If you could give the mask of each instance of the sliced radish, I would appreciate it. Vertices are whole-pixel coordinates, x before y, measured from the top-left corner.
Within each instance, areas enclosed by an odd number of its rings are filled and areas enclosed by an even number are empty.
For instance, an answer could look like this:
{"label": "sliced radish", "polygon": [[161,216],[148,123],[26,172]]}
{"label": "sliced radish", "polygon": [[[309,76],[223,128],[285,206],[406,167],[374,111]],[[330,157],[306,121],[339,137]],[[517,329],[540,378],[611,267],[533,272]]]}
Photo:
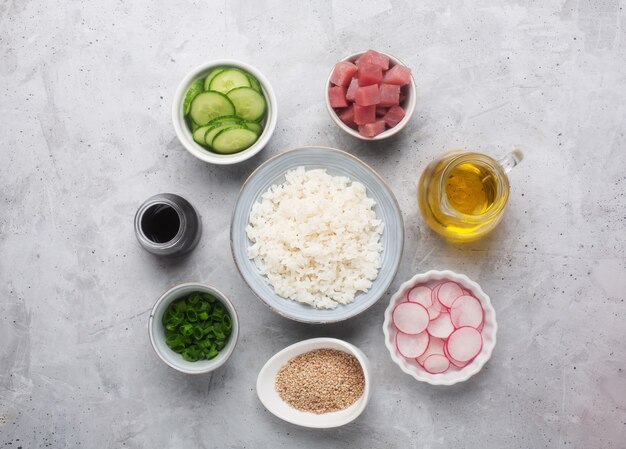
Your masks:
{"label": "sliced radish", "polygon": [[441,284],[438,288],[436,296],[440,303],[446,307],[450,308],[453,302],[459,297],[463,295],[463,291],[462,287],[458,284],[452,281],[448,281]]}
{"label": "sliced radish", "polygon": [[445,355],[444,348],[445,344],[443,340],[439,338],[434,337],[430,337],[428,346],[425,352],[420,356],[415,359],[421,365],[423,365],[424,360],[429,356],[434,354]]}
{"label": "sliced radish", "polygon": [[407,295],[408,301],[415,302],[422,305],[426,308],[430,307],[432,305],[432,301],[431,294],[432,292],[430,288],[425,286],[418,286],[411,289]]}
{"label": "sliced radish", "polygon": [[447,349],[447,345],[444,344],[444,355],[449,359],[451,364],[456,367],[458,368],[462,368],[469,364],[472,360],[465,362],[460,362],[452,358],[449,354]]}
{"label": "sliced radish", "polygon": [[450,317],[454,327],[459,328],[467,326],[477,328],[483,323],[483,309],[479,300],[472,296],[463,295],[455,300],[450,310]]}
{"label": "sliced radish", "polygon": [[433,304],[438,303],[440,304],[438,299],[438,295],[439,289],[443,283],[443,282],[434,286],[431,291],[431,300]]}
{"label": "sliced radish", "polygon": [[430,319],[427,310],[420,304],[412,302],[402,302],[395,307],[392,316],[393,323],[399,331],[408,334],[418,334],[422,332],[427,328]]}
{"label": "sliced radish", "polygon": [[415,335],[406,334],[399,332],[396,336],[396,346],[400,354],[407,358],[416,358],[421,356],[426,350],[429,344],[429,335],[425,332]]}
{"label": "sliced radish", "polygon": [[482,348],[482,337],[479,331],[472,327],[461,327],[454,331],[449,337],[447,344],[447,349],[450,356],[461,363],[469,361],[479,354]]}
{"label": "sliced radish", "polygon": [[446,356],[438,354],[433,354],[425,359],[423,365],[424,369],[430,373],[434,374],[438,374],[447,371],[450,366],[450,362]]}
{"label": "sliced radish", "polygon": [[429,317],[431,321],[438,318],[442,312],[447,312],[447,309],[436,300],[435,301],[432,306],[431,306],[427,309]]}
{"label": "sliced radish", "polygon": [[447,312],[441,312],[439,316],[435,319],[431,320],[427,328],[427,331],[431,336],[436,337],[443,339],[447,339],[450,335],[455,329],[451,320],[451,315]]}

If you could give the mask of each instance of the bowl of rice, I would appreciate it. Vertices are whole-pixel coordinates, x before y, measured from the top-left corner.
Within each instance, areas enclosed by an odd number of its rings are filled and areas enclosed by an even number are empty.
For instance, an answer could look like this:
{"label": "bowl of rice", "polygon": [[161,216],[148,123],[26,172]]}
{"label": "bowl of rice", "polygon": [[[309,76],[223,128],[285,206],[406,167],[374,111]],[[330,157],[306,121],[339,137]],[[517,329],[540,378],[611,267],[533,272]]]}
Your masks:
{"label": "bowl of rice", "polygon": [[397,272],[404,244],[404,226],[401,212],[392,190],[375,171],[357,158],[341,150],[323,147],[304,147],[284,152],[268,160],[254,171],[243,185],[233,213],[230,232],[231,248],[236,265],[241,275],[257,297],[272,310],[292,320],[310,323],[329,323],[342,321],[364,312],[384,295]]}

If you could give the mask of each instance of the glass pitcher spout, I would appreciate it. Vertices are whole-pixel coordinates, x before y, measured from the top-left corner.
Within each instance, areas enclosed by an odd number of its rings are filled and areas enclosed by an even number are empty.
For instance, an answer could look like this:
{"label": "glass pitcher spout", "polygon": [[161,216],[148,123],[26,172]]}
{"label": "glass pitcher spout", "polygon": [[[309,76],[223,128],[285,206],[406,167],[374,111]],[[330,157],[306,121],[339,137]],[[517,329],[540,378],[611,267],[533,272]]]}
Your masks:
{"label": "glass pitcher spout", "polygon": [[508,173],[523,160],[523,154],[521,150],[516,148],[511,152],[506,155],[502,158],[497,161],[503,168],[505,173]]}

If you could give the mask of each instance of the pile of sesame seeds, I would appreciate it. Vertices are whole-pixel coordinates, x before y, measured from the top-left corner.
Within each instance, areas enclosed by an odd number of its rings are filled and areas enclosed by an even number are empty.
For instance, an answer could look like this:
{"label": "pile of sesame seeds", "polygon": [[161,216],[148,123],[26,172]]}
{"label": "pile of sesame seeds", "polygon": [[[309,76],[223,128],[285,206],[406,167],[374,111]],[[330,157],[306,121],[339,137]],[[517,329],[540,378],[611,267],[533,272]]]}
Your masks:
{"label": "pile of sesame seeds", "polygon": [[359,362],[353,355],[335,349],[319,349],[296,356],[280,369],[276,377],[275,387],[281,398],[294,408],[304,411],[320,414],[346,409],[362,396],[364,390],[365,382],[363,371]]}

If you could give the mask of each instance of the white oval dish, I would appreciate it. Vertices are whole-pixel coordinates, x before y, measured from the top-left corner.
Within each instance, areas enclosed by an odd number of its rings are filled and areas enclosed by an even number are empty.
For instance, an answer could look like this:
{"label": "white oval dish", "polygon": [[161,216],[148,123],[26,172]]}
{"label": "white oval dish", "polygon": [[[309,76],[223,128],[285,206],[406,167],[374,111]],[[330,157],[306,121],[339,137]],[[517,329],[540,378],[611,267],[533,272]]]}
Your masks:
{"label": "white oval dish", "polygon": [[[325,86],[325,100],[327,111],[334,122],[345,132],[359,139],[367,141],[372,141],[383,140],[393,136],[400,132],[408,123],[411,119],[415,110],[416,104],[416,92],[417,90],[413,75],[411,75],[411,81],[408,86],[406,99],[400,104],[405,110],[405,116],[396,126],[385,131],[373,137],[367,137],[362,135],[356,130],[345,124],[339,117],[330,103],[329,94],[329,89],[332,85],[330,81],[335,65],[333,67],[328,76]],[[337,62],[347,61],[353,62],[366,52],[362,51],[350,55]],[[402,65],[407,67],[409,66],[397,58],[387,53],[379,52],[387,56],[394,65]]]}
{"label": "white oval dish", "polygon": [[[394,362],[405,372],[419,381],[435,385],[451,385],[465,381],[480,371],[491,356],[496,343],[497,325],[495,311],[488,296],[484,292],[478,284],[462,274],[458,274],[448,270],[442,271],[431,270],[423,274],[418,274],[402,284],[397,292],[391,297],[389,305],[386,310],[383,326],[383,331],[385,338],[385,344]],[[483,345],[481,352],[476,356],[472,362],[460,369],[452,368],[445,373],[437,374],[428,373],[414,360],[407,359],[398,353],[395,342],[397,331],[392,321],[392,312],[397,304],[404,301],[409,290],[417,285],[426,285],[431,287],[444,280],[451,280],[461,285],[480,301],[484,312],[484,321],[482,333]]]}
{"label": "white oval dish", "polygon": [[[277,122],[277,101],[273,90],[267,78],[255,68],[241,61],[225,59],[211,61],[197,67],[188,73],[179,85],[175,94],[172,106],[172,120],[177,137],[186,150],[194,156],[206,162],[219,165],[228,165],[245,161],[258,153],[265,147],[274,132]],[[263,131],[255,143],[245,150],[231,154],[219,154],[211,152],[194,141],[192,133],[186,123],[183,108],[183,102],[188,88],[195,80],[205,76],[210,70],[219,66],[230,66],[242,69],[256,77],[260,84],[266,101],[267,107],[266,117],[262,121],[264,127]]]}
{"label": "white oval dish", "polygon": [[[363,352],[351,344],[341,340],[332,338],[313,338],[296,343],[283,349],[268,360],[259,373],[256,386],[259,399],[268,411],[283,420],[300,426],[312,428],[330,428],[342,426],[353,421],[363,412],[369,401],[371,394],[371,383],[369,361]],[[359,362],[363,371],[365,382],[363,395],[351,406],[343,410],[322,414],[301,411],[292,407],[281,399],[275,388],[275,381],[278,371],[293,358],[301,354],[318,349],[336,349],[353,355]]]}

